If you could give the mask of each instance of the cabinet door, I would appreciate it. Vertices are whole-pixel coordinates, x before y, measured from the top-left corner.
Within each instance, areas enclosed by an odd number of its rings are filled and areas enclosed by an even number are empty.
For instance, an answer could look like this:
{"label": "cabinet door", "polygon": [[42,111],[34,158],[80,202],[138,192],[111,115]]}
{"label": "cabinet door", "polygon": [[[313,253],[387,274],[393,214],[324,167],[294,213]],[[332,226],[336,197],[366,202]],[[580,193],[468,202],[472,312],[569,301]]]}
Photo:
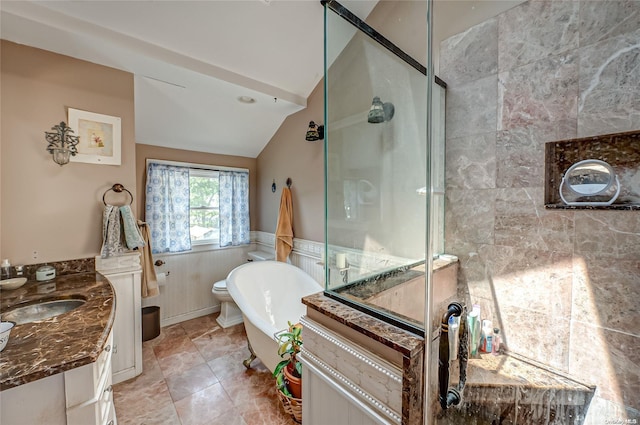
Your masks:
{"label": "cabinet door", "polygon": [[107,277],[116,291],[116,314],[113,328],[114,348],[112,359],[113,381],[117,383],[136,376],[142,372],[142,347],[141,316],[140,272],[107,275]]}

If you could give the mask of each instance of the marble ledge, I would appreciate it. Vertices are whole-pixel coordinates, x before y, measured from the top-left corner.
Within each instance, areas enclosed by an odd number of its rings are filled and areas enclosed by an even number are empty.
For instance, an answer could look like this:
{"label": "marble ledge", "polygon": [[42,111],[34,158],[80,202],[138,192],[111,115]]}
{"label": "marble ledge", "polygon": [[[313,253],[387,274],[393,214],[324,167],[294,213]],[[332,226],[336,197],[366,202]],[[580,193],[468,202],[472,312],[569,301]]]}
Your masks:
{"label": "marble ledge", "polygon": [[46,282],[28,281],[23,287],[13,290],[3,290],[0,302],[0,310],[4,312],[20,304],[36,302],[40,300],[74,297],[79,297],[87,300],[84,304],[69,312],[37,323],[33,322],[16,325],[12,330],[7,345],[0,355],[0,391],[8,389],[95,362],[102,351],[110,333],[115,315],[115,295],[109,281],[99,273],[87,272],[61,276]]}
{"label": "marble ledge", "polygon": [[[467,378],[465,388],[465,400],[477,403],[485,403],[496,399],[487,395],[494,392],[504,398],[506,395],[505,390],[514,392],[519,388],[527,390],[530,395],[539,394],[547,394],[552,391],[569,395],[563,404],[577,403],[582,404],[595,393],[595,386],[583,383],[567,375],[552,370],[542,365],[538,365],[526,359],[514,354],[502,354],[498,356],[490,354],[482,354],[477,358],[469,359],[467,367]],[[455,378],[459,377],[459,364],[456,360],[452,365],[451,376]],[[452,384],[456,384],[458,379],[452,379]]]}
{"label": "marble ledge", "polygon": [[582,210],[606,210],[629,211],[640,210],[640,204],[614,204],[607,206],[581,205],[552,204],[546,204],[545,207],[547,209],[559,209]]}
{"label": "marble ledge", "polygon": [[400,353],[406,357],[411,358],[422,351],[424,346],[424,339],[414,334],[392,325],[374,317],[366,313],[355,309],[338,301],[328,297],[322,293],[318,293],[303,298],[302,301],[307,307],[317,311],[330,318]]}
{"label": "marble ledge", "polygon": [[[426,269],[424,261],[408,268],[402,267],[354,282],[334,291],[348,298],[352,298],[357,302],[365,303],[372,298],[381,293],[419,278],[424,282]],[[433,274],[457,265],[460,262],[456,256],[443,254],[433,260],[432,265]],[[402,316],[402,319],[411,322],[415,321],[410,318],[405,317],[397,312],[385,310],[385,309],[375,304],[370,306],[372,309],[381,310],[391,315]],[[422,322],[415,322],[417,326],[422,326]]]}

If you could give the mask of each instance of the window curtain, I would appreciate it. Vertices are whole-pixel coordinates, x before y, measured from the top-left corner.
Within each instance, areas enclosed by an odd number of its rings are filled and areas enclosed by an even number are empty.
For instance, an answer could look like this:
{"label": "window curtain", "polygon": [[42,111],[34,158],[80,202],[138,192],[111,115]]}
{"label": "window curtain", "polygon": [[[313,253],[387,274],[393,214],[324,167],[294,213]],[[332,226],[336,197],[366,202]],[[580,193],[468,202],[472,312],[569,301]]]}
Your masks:
{"label": "window curtain", "polygon": [[220,171],[219,176],[220,213],[219,217],[220,233],[219,243],[221,247],[228,246],[233,246],[250,243],[250,229],[249,206],[249,181],[247,172],[227,171]]}
{"label": "window curtain", "polygon": [[149,163],[147,173],[145,220],[149,226],[153,243],[153,253],[178,252],[191,250],[190,227],[190,201],[189,168],[155,163]]}

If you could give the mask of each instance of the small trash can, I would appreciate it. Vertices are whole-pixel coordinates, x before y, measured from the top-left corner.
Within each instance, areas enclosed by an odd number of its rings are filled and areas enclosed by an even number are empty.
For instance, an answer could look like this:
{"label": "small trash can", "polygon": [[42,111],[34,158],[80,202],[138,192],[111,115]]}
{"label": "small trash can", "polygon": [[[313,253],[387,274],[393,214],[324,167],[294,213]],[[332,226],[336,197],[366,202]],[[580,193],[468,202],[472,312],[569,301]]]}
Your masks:
{"label": "small trash can", "polygon": [[147,341],[156,338],[160,333],[160,306],[150,306],[142,308],[142,342]]}

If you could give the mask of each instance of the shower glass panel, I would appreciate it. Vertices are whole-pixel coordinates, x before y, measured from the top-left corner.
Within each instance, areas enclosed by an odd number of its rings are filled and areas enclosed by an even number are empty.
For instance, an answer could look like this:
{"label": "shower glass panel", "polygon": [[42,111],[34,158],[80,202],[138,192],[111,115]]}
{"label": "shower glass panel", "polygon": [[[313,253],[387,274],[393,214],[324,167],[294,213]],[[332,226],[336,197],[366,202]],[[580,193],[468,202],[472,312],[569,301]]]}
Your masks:
{"label": "shower glass panel", "polygon": [[[432,166],[429,161],[444,162],[444,150],[440,148],[438,156],[430,159],[427,143],[427,79],[425,67],[336,2],[328,1],[325,8],[325,63],[326,245],[326,294],[415,333],[423,334],[425,309],[425,254],[427,226],[427,174]],[[440,81],[441,86],[434,83],[434,96],[438,98],[436,138],[443,144],[444,110],[444,84]],[[440,212],[433,222],[440,228],[434,249],[442,250],[444,197],[442,191],[438,200]],[[424,2],[401,2],[403,7],[415,7],[420,16],[426,16]],[[442,175],[437,179],[440,189],[444,186],[444,163],[437,163],[433,166]],[[376,7],[386,7],[383,1]],[[427,43],[423,39],[425,55]]]}

